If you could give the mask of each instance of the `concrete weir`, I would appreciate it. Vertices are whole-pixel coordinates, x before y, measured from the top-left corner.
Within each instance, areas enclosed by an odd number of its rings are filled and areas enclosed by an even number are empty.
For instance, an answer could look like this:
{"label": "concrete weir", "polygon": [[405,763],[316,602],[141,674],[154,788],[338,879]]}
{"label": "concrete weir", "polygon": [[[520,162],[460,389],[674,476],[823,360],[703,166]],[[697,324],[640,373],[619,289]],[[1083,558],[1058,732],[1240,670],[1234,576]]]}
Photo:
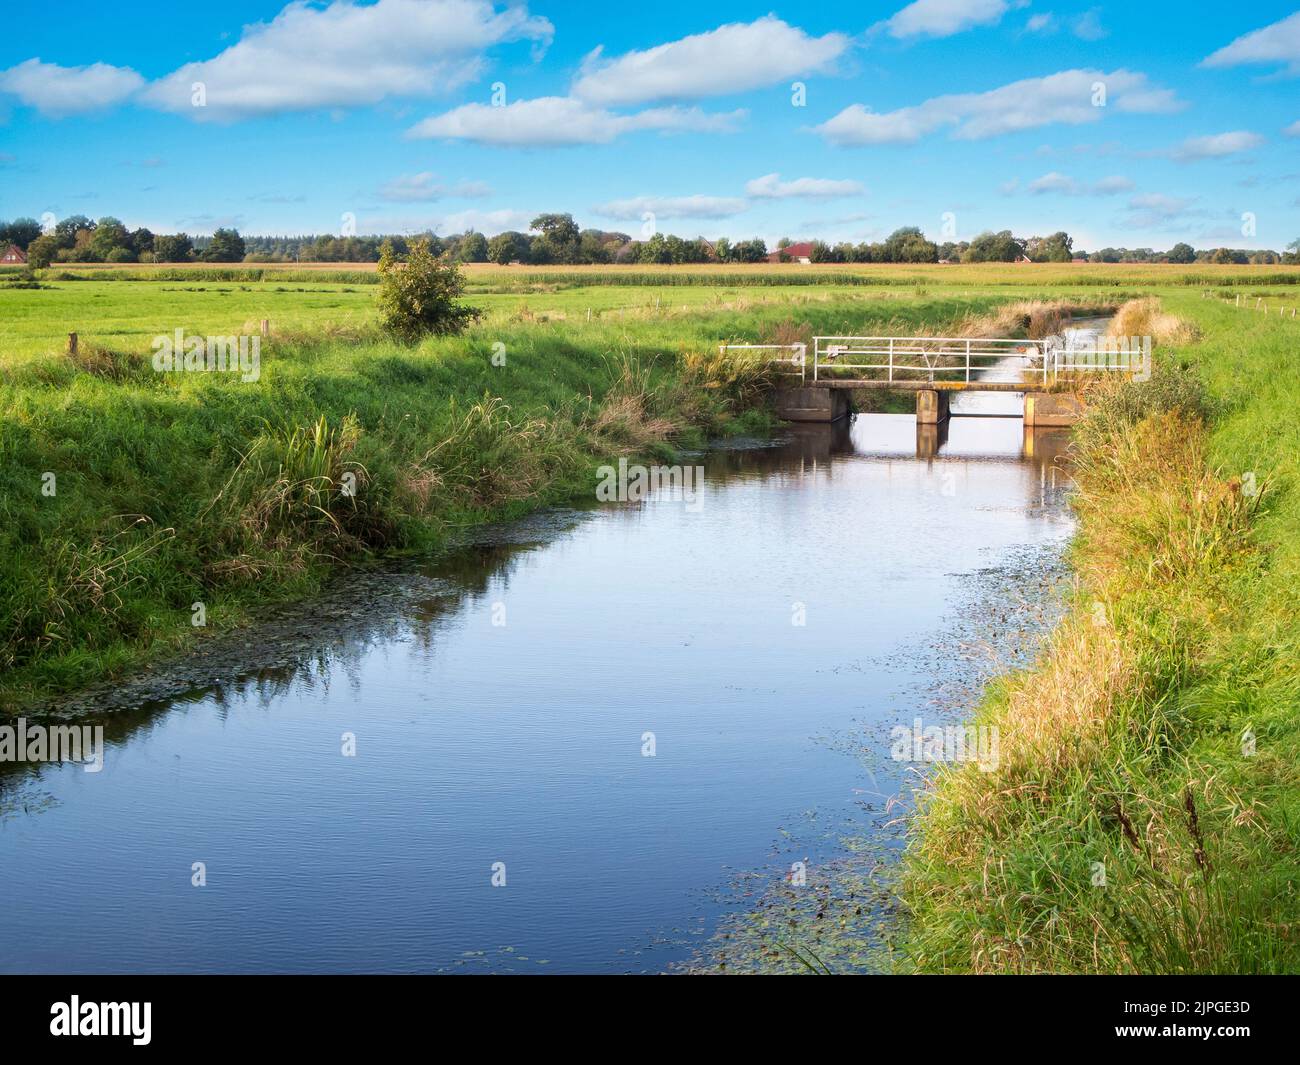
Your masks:
{"label": "concrete weir", "polygon": [[776,412],[783,420],[791,422],[830,423],[846,418],[851,409],[849,394],[854,389],[881,389],[916,392],[916,419],[918,425],[941,425],[951,417],[950,403],[953,392],[1014,392],[1023,394],[1025,426],[1029,428],[1062,427],[1075,424],[1083,415],[1086,405],[1079,393],[1063,390],[1026,391],[1023,383],[981,381],[968,383],[920,382],[836,381],[811,386],[778,388],[776,392]]}
{"label": "concrete weir", "polygon": [[794,422],[835,422],[848,416],[850,409],[850,397],[846,390],[822,386],[779,388],[776,393],[776,412],[784,420]]}
{"label": "concrete weir", "polygon": [[1085,407],[1081,397],[1074,393],[1066,392],[1061,393],[1027,392],[1024,398],[1024,423],[1027,428],[1044,427],[1060,427],[1073,425],[1082,417]]}

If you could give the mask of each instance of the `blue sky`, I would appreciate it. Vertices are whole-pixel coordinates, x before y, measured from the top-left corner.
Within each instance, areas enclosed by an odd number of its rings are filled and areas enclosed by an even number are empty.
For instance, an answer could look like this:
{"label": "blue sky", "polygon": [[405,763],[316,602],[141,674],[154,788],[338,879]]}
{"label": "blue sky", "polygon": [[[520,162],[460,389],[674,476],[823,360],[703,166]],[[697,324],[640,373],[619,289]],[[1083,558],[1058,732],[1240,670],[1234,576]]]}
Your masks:
{"label": "blue sky", "polygon": [[1293,4],[1068,3],[1057,0],[933,0],[807,5],[659,2],[649,7],[540,0],[510,6],[478,0],[386,0],[289,4],[240,0],[209,4],[8,1],[0,54],[0,217],[109,213],[160,232],[234,225],[247,233],[335,232],[353,215],[359,232],[520,228],[541,211],[569,211],[584,225],[631,232],[869,240],[911,223],[940,241],[1008,227],[1023,237],[1067,228],[1079,247],[1193,245],[1280,248],[1300,236],[1300,13]]}

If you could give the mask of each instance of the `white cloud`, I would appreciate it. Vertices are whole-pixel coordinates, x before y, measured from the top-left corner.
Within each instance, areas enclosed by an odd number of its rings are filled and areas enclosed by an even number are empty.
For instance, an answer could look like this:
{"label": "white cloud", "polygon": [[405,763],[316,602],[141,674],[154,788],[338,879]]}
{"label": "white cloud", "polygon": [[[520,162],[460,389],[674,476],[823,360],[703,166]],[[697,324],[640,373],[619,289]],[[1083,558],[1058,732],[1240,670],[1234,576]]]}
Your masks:
{"label": "white cloud", "polygon": [[752,23],[734,23],[646,50],[629,52],[616,58],[603,59],[599,47],[586,57],[571,93],[597,106],[623,106],[659,100],[684,100],[739,93],[785,81],[798,75],[820,72],[846,52],[851,40],[840,32],[816,38],[770,14]]}
{"label": "white cloud", "polygon": [[530,213],[507,208],[494,210],[485,210],[470,209],[445,215],[436,221],[433,228],[444,233],[454,233],[472,230],[493,234],[509,230],[527,231],[528,225],[534,215]]}
{"label": "white cloud", "polygon": [[1134,181],[1124,176],[1115,175],[1103,178],[1092,186],[1092,190],[1095,195],[1112,195],[1128,191],[1134,188]]}
{"label": "white cloud", "polygon": [[437,215],[366,214],[360,223],[364,232],[414,234],[429,231],[444,234],[459,233],[471,230],[492,234],[508,230],[527,231],[529,222],[536,214],[510,208],[488,210],[472,209]]}
{"label": "white cloud", "polygon": [[1053,171],[1029,183],[1027,187],[1028,191],[1035,194],[1052,193],[1077,194],[1080,188],[1074,179],[1058,172]]}
{"label": "white cloud", "polygon": [[[270,22],[246,26],[240,40],[210,60],[188,64],[150,85],[141,98],[153,106],[203,120],[227,121],[285,112],[370,105],[392,96],[429,96],[461,85],[481,73],[485,49],[507,41],[526,40],[548,45],[554,29],[546,19],[530,15],[522,4],[500,10],[489,0],[382,0],[362,6],[347,0],[335,0],[324,8],[293,0]],[[197,81],[206,87],[206,106],[192,105],[192,86]]]}
{"label": "white cloud", "polygon": [[146,81],[135,70],[98,63],[88,66],[66,67],[43,62],[38,58],[33,58],[0,73],[0,91],[14,95],[24,104],[35,108],[48,117],[56,117],[105,109],[122,102],[138,92]]}
{"label": "white cloud", "polygon": [[1284,135],[1288,137],[1300,137],[1300,121],[1296,121],[1283,130]]}
{"label": "white cloud", "polygon": [[745,211],[748,205],[744,199],[693,195],[681,197],[661,197],[645,196],[613,201],[593,208],[596,213],[609,218],[623,220],[638,220],[647,212],[663,218],[695,218],[716,219],[736,216]]}
{"label": "white cloud", "polygon": [[1226,46],[1213,53],[1203,61],[1202,66],[1223,68],[1251,64],[1276,63],[1285,64],[1289,73],[1293,75],[1300,75],[1300,11],[1284,19],[1239,37]]}
{"label": "white cloud", "polygon": [[732,132],[747,112],[707,113],[697,108],[673,107],[650,109],[630,114],[618,114],[569,97],[541,97],[497,107],[471,103],[421,121],[408,131],[408,137],[462,140],[499,146],[550,147],[607,143],[626,133],[647,130],[666,132]]}
{"label": "white cloud", "polygon": [[937,38],[950,36],[976,26],[996,24],[1010,7],[1006,0],[915,0],[883,23],[890,36],[901,39],[920,36]]}
{"label": "white cloud", "polygon": [[1074,19],[1071,23],[1071,30],[1076,37],[1086,41],[1097,41],[1109,36],[1109,31],[1102,24],[1100,20],[1100,8],[1093,8]]}
{"label": "white cloud", "polygon": [[437,181],[434,174],[428,171],[415,174],[399,176],[386,184],[380,191],[381,198],[393,202],[426,202],[448,197],[477,197],[490,195],[491,190],[482,182],[462,182],[448,186]]}
{"label": "white cloud", "polygon": [[1100,196],[1112,195],[1130,190],[1134,187],[1132,181],[1125,177],[1116,175],[1104,178],[1091,185],[1084,184],[1067,175],[1053,171],[1029,183],[1026,188],[1030,193],[1037,194],[1087,195]]}
{"label": "white cloud", "polygon": [[857,181],[804,177],[781,182],[779,173],[772,173],[749,181],[746,185],[746,194],[751,197],[763,199],[804,198],[831,198],[857,195],[865,192],[864,187]]}
{"label": "white cloud", "polygon": [[[1077,125],[1099,121],[1110,110],[1132,113],[1168,113],[1182,106],[1171,91],[1152,87],[1144,74],[1118,70],[1108,74],[1095,70],[1069,70],[1040,78],[1025,79],[987,92],[939,96],[914,106],[883,113],[874,112],[856,103],[814,129],[830,142],[844,147],[888,143],[912,143],[943,128],[952,128],[954,139],[976,140],[1058,123]],[[1108,107],[1093,106],[1096,83],[1105,85]]]}
{"label": "white cloud", "polygon": [[1027,21],[1025,29],[1030,33],[1052,33],[1057,29],[1056,19],[1053,13],[1048,12],[1032,15]]}
{"label": "white cloud", "polygon": [[1261,135],[1247,131],[1233,131],[1218,134],[1191,138],[1185,141],[1170,153],[1172,158],[1181,162],[1189,162],[1207,159],[1221,158],[1256,148],[1264,143],[1264,139]]}
{"label": "white cloud", "polygon": [[1190,216],[1195,199],[1176,197],[1158,193],[1133,196],[1128,203],[1129,215],[1126,223],[1138,228],[1154,228]]}

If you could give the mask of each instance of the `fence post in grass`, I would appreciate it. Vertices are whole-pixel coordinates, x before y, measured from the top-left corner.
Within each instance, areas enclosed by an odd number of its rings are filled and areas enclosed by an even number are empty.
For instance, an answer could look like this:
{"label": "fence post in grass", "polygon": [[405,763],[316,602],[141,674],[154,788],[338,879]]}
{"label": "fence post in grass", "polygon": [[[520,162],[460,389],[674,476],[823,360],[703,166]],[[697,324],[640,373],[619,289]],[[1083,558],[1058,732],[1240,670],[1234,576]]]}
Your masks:
{"label": "fence post in grass", "polygon": [[74,356],[78,353],[78,334],[74,332],[68,333],[67,348],[67,353]]}
{"label": "fence post in grass", "polygon": [[269,337],[269,319],[262,319],[260,323],[260,332],[263,337]]}

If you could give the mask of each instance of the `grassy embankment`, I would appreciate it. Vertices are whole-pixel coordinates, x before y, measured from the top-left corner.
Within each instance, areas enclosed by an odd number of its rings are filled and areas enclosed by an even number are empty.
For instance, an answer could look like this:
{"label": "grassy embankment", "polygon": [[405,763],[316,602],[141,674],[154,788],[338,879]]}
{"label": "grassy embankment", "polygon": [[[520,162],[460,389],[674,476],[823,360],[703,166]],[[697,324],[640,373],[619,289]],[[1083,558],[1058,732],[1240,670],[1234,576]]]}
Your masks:
{"label": "grassy embankment", "polygon": [[[923,796],[903,874],[902,893],[910,915],[903,951],[906,965],[922,972],[1300,972],[1300,630],[1296,626],[1295,591],[1300,582],[1300,372],[1294,360],[1300,321],[1265,316],[1185,293],[1164,298],[1164,310],[1194,324],[1199,338],[1177,329],[1158,348],[1155,381],[1103,389],[1077,435],[1079,532],[1072,552],[1078,583],[1072,607],[1034,671],[1008,677],[988,690],[974,720],[1000,730],[1001,768],[989,775],[972,766],[946,765]],[[1139,310],[1121,331],[1141,335],[1151,328]]]}
{"label": "grassy embankment", "polygon": [[[575,498],[592,500],[594,467],[620,454],[661,455],[733,430],[766,428],[751,371],[721,364],[714,355],[719,338],[788,342],[820,330],[928,331],[935,323],[951,328],[999,303],[996,296],[713,301],[703,308],[657,307],[642,297],[615,316],[545,319],[512,299],[464,337],[401,348],[374,334],[372,305],[344,292],[294,291],[283,285],[181,286],[158,282],[51,282],[41,289],[0,289],[0,660],[0,700],[11,712],[44,695],[72,689],[202,638],[190,623],[192,603],[205,603],[208,631],[240,623],[268,601],[309,594],[342,564],[382,551],[435,552],[457,527]],[[230,373],[156,373],[150,365],[150,336],[182,328],[190,335],[233,334],[250,328],[269,316],[276,330],[262,349],[260,380],[246,384]],[[63,351],[65,333],[75,328],[82,339],[75,359]],[[505,366],[492,365],[493,350],[505,353]],[[356,495],[343,494],[351,473]]]}

